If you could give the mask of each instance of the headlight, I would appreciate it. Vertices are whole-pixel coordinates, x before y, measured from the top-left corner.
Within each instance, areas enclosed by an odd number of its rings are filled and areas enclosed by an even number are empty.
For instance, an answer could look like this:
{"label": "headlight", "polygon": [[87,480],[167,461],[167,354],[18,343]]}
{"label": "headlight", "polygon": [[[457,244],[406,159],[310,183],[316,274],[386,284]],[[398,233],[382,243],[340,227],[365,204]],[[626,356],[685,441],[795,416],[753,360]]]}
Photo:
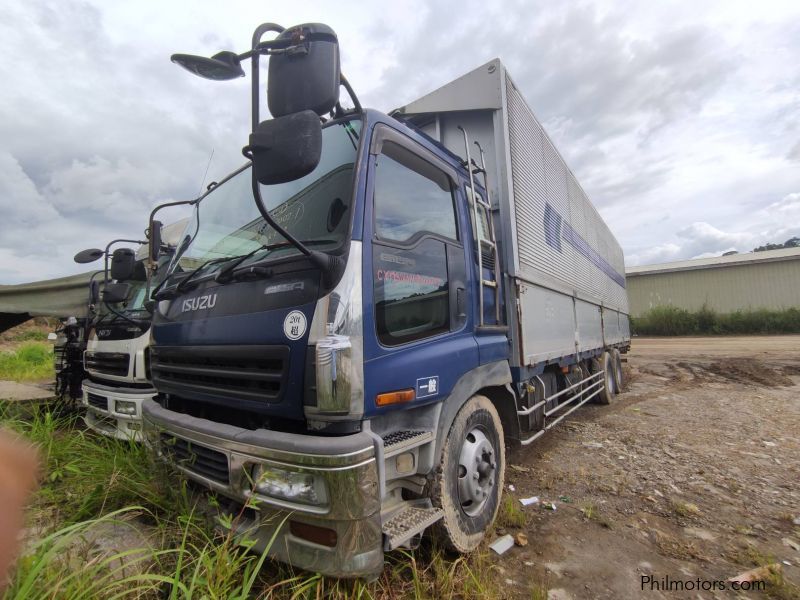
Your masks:
{"label": "headlight", "polygon": [[115,409],[117,413],[127,415],[136,415],[136,403],[132,401],[117,400],[115,404]]}
{"label": "headlight", "polygon": [[253,470],[254,490],[257,494],[299,503],[320,506],[326,505],[328,501],[325,483],[320,477],[310,474],[285,470],[265,465],[256,465]]}

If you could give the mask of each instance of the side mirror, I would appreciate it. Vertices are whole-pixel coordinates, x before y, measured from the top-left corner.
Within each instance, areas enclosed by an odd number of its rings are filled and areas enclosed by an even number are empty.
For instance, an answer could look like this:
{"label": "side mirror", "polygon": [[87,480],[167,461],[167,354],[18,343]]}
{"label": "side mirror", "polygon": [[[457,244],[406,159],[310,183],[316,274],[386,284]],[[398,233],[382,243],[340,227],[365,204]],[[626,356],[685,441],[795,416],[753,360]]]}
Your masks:
{"label": "side mirror", "polygon": [[148,313],[153,314],[155,309],[156,301],[151,299],[149,299],[144,301],[143,306]]}
{"label": "side mirror", "polygon": [[250,135],[250,144],[244,148],[244,152],[253,162],[253,171],[257,181],[264,185],[278,184],[296,180],[308,174],[316,168],[320,161],[322,142],[321,123],[317,114],[310,109],[265,121],[259,124],[255,132]]}
{"label": "side mirror", "polygon": [[139,260],[135,262],[133,274],[129,279],[133,281],[138,281],[145,282],[147,279],[147,271],[144,260]]}
{"label": "side mirror", "polygon": [[100,249],[93,248],[87,249],[77,253],[74,257],[74,261],[79,264],[85,264],[93,262],[100,258],[104,255],[104,251]]}
{"label": "side mirror", "polygon": [[[293,45],[286,52],[272,55],[269,60],[268,108],[273,117],[279,117],[306,110],[312,110],[319,116],[329,113],[338,102],[340,83],[340,59],[337,35],[327,24],[311,23],[292,27],[282,32],[275,40],[289,40]],[[313,41],[303,40],[307,36],[313,37]]]}
{"label": "side mirror", "polygon": [[130,291],[130,284],[124,283],[109,283],[104,288],[102,292],[102,298],[104,302],[111,303],[115,303],[122,302],[126,300]]}
{"label": "side mirror", "polygon": [[148,242],[149,240],[149,253],[151,261],[157,261],[159,257],[162,243],[162,238],[161,234],[162,226],[162,222],[154,220],[151,224],[149,231]]}
{"label": "side mirror", "polygon": [[135,253],[131,248],[119,248],[113,252],[111,261],[110,274],[111,278],[118,281],[122,281],[130,279],[134,276],[136,264]]}

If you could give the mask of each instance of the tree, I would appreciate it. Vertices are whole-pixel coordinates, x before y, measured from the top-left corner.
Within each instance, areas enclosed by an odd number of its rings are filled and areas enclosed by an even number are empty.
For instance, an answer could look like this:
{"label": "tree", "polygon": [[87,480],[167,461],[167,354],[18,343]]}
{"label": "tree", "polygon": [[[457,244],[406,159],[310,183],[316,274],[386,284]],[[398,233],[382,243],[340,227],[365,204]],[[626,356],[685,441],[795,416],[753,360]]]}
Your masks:
{"label": "tree", "polygon": [[762,246],[757,247],[752,251],[757,252],[780,249],[789,248],[795,248],[800,247],[800,237],[795,236],[785,241],[787,242],[780,244],[768,243]]}

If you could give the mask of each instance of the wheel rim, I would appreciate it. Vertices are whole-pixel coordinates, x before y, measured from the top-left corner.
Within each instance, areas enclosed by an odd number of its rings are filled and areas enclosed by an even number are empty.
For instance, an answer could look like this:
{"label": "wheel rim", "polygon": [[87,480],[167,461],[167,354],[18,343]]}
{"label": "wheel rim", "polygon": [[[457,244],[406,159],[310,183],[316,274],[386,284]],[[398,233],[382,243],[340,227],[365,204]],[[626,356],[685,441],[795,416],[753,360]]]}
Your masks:
{"label": "wheel rim", "polygon": [[476,427],[469,431],[462,442],[458,468],[458,492],[461,509],[469,516],[474,516],[478,514],[491,496],[496,483],[496,477],[497,467],[495,450],[491,442],[481,428]]}

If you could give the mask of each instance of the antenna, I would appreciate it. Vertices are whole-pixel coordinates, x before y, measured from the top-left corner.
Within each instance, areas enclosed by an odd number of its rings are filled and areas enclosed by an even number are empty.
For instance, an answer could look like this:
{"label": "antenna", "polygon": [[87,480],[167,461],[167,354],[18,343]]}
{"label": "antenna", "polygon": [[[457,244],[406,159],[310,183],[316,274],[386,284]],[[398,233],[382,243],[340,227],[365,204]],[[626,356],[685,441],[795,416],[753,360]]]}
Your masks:
{"label": "antenna", "polygon": [[212,148],[211,154],[205,171],[202,179],[200,188],[198,194],[198,195],[202,195],[206,178],[214,155],[214,148]]}

